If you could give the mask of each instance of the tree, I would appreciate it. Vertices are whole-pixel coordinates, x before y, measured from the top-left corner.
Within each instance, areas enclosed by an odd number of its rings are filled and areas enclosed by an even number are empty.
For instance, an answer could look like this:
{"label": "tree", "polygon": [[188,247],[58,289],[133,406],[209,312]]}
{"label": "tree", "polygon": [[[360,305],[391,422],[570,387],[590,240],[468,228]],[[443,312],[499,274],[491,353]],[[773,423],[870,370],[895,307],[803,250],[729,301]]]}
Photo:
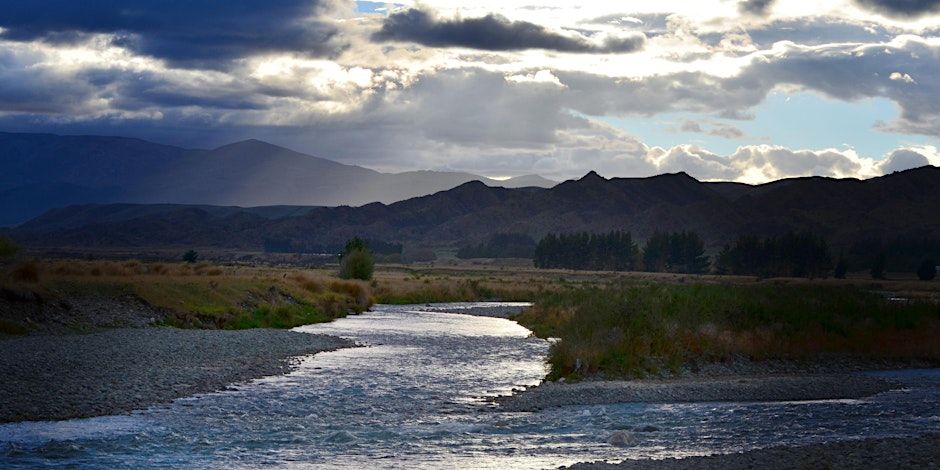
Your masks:
{"label": "tree", "polygon": [[935,279],[936,275],[936,264],[935,260],[927,258],[920,265],[917,271],[918,279],[925,281],[929,281]]}
{"label": "tree", "polygon": [[654,272],[662,272],[666,270],[669,250],[669,234],[657,231],[647,240],[643,250],[643,259],[645,271]]}
{"label": "tree", "polygon": [[873,261],[870,272],[872,279],[881,280],[885,279],[885,272],[886,258],[883,252],[877,255]]}
{"label": "tree", "polygon": [[199,258],[199,254],[194,250],[188,250],[188,251],[184,253],[182,257],[183,261],[187,262],[188,263],[193,263],[197,262]]}
{"label": "tree", "polygon": [[374,260],[368,247],[364,241],[357,237],[347,241],[344,251],[340,256],[340,269],[339,276],[344,279],[352,279],[369,280],[372,278],[374,270]]}
{"label": "tree", "polygon": [[837,279],[845,279],[846,277],[848,267],[846,261],[844,257],[840,255],[840,256],[834,270],[833,276]]}
{"label": "tree", "polygon": [[18,245],[12,240],[4,236],[0,236],[0,260],[5,259],[12,258],[18,253],[20,249]]}

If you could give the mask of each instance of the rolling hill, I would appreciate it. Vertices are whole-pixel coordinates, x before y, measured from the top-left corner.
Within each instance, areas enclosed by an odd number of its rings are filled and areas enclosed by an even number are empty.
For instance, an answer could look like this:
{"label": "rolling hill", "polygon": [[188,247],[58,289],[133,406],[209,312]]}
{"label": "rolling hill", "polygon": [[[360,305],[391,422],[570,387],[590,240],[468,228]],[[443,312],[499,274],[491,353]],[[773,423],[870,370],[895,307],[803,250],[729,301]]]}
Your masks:
{"label": "rolling hill", "polygon": [[0,133],[0,164],[5,170],[0,176],[0,226],[18,224],[55,207],[91,203],[156,203],[251,206],[288,205],[320,206],[359,205],[375,202],[389,203],[452,188],[468,181],[478,180],[490,185],[510,187],[531,186],[549,187],[557,183],[535,175],[527,175],[500,181],[467,173],[422,171],[386,173],[311,156],[257,140],[246,140],[210,150],[186,149],[123,137],[79,136],[62,136],[43,134]]}

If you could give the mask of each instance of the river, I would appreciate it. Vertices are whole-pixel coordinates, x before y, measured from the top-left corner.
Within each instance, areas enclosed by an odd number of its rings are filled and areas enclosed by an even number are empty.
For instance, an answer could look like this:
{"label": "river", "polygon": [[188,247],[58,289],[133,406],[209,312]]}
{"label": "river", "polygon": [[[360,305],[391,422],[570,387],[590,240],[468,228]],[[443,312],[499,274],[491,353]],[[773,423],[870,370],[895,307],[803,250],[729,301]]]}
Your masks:
{"label": "river", "polygon": [[[912,436],[940,429],[940,372],[932,370],[881,373],[905,382],[908,387],[866,399],[784,403],[629,404],[557,408],[536,413],[498,413],[485,397],[511,393],[513,388],[538,384],[547,371],[544,359],[550,345],[515,323],[504,319],[456,314],[466,307],[495,304],[454,304],[443,307],[377,305],[371,312],[296,330],[349,337],[363,346],[304,358],[291,374],[257,380],[224,391],[188,398],[127,415],[63,421],[0,425],[0,467],[171,468],[256,468],[273,466],[291,468],[413,468],[417,466],[444,468],[550,468],[586,460],[696,455],[736,451],[782,444],[802,444],[866,437]],[[624,448],[607,445],[608,436],[619,430],[633,430],[651,426],[652,432],[636,432],[637,444]]]}

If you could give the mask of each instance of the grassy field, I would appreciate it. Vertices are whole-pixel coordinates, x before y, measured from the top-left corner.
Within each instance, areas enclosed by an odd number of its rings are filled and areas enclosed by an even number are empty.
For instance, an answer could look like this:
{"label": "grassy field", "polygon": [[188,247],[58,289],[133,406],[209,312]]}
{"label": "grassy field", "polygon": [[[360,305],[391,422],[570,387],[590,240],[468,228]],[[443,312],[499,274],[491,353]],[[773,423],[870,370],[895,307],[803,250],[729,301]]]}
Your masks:
{"label": "grassy field", "polygon": [[297,269],[226,266],[218,266],[205,263],[144,263],[137,261],[65,261],[24,262],[7,269],[1,281],[6,288],[35,293],[48,301],[83,296],[106,298],[133,296],[152,306],[170,312],[165,321],[168,325],[189,328],[212,328],[239,329],[261,327],[288,328],[304,324],[329,321],[352,312],[362,312],[373,304],[370,285],[364,282],[341,280]]}
{"label": "grassy field", "polygon": [[832,353],[875,358],[940,360],[940,304],[929,300],[898,300],[884,294],[849,285],[798,283],[788,284],[753,283],[749,284],[680,284],[625,282],[603,287],[586,287],[546,293],[536,301],[536,306],[515,319],[540,336],[561,338],[550,351],[551,377],[579,378],[599,373],[609,377],[638,377],[677,370],[690,361],[713,362],[741,356],[753,359],[806,359]]}
{"label": "grassy field", "polygon": [[[6,266],[0,286],[37,293],[47,300],[84,296],[115,297],[132,296],[169,313],[165,324],[190,328],[284,328],[330,320],[367,309],[373,302],[394,304],[494,300],[535,302],[534,307],[516,319],[540,336],[561,338],[550,351],[551,377],[577,378],[599,373],[611,377],[633,377],[675,371],[691,361],[720,361],[742,356],[758,360],[773,358],[806,358],[825,353],[853,354],[871,357],[940,360],[940,282],[922,282],[905,278],[879,282],[861,277],[846,280],[760,279],[746,277],[542,270],[518,266],[425,266],[379,265],[371,283],[335,279],[336,267],[313,268],[116,261],[51,260]],[[8,333],[25,333],[22,325],[0,325]]]}

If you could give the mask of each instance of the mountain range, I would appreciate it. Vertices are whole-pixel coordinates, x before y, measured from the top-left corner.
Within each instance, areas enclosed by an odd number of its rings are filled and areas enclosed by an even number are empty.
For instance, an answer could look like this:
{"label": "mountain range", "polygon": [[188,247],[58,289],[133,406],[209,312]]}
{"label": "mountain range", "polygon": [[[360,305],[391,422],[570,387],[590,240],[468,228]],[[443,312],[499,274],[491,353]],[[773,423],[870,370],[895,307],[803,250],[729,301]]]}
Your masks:
{"label": "mountain range", "polygon": [[0,133],[0,209],[0,226],[18,224],[55,207],[92,203],[163,203],[242,206],[297,205],[314,206],[361,205],[373,202],[389,203],[452,188],[469,181],[480,181],[493,186],[514,187],[531,186],[550,187],[557,183],[532,174],[500,181],[461,172],[415,171],[400,173],[386,173],[311,156],[257,140],[246,140],[210,150],[188,149],[124,137],[84,136],[63,136],[44,134]]}
{"label": "mountain range", "polygon": [[550,232],[629,230],[641,240],[658,230],[691,230],[699,233],[712,250],[741,234],[778,235],[788,231],[810,231],[827,238],[836,248],[864,239],[935,238],[940,232],[940,168],[928,166],[865,180],[812,177],[787,179],[760,185],[700,182],[685,173],[667,174],[646,178],[604,178],[593,172],[550,188],[503,188],[472,181],[442,192],[389,204],[372,203],[357,207],[258,207],[252,208],[182,205],[91,204],[54,209],[8,232],[26,245],[82,248],[101,247],[210,247],[259,251],[272,241],[293,246],[311,246],[340,243],[354,236],[384,241],[431,246],[457,246],[478,242],[498,233],[524,233],[537,239]]}

